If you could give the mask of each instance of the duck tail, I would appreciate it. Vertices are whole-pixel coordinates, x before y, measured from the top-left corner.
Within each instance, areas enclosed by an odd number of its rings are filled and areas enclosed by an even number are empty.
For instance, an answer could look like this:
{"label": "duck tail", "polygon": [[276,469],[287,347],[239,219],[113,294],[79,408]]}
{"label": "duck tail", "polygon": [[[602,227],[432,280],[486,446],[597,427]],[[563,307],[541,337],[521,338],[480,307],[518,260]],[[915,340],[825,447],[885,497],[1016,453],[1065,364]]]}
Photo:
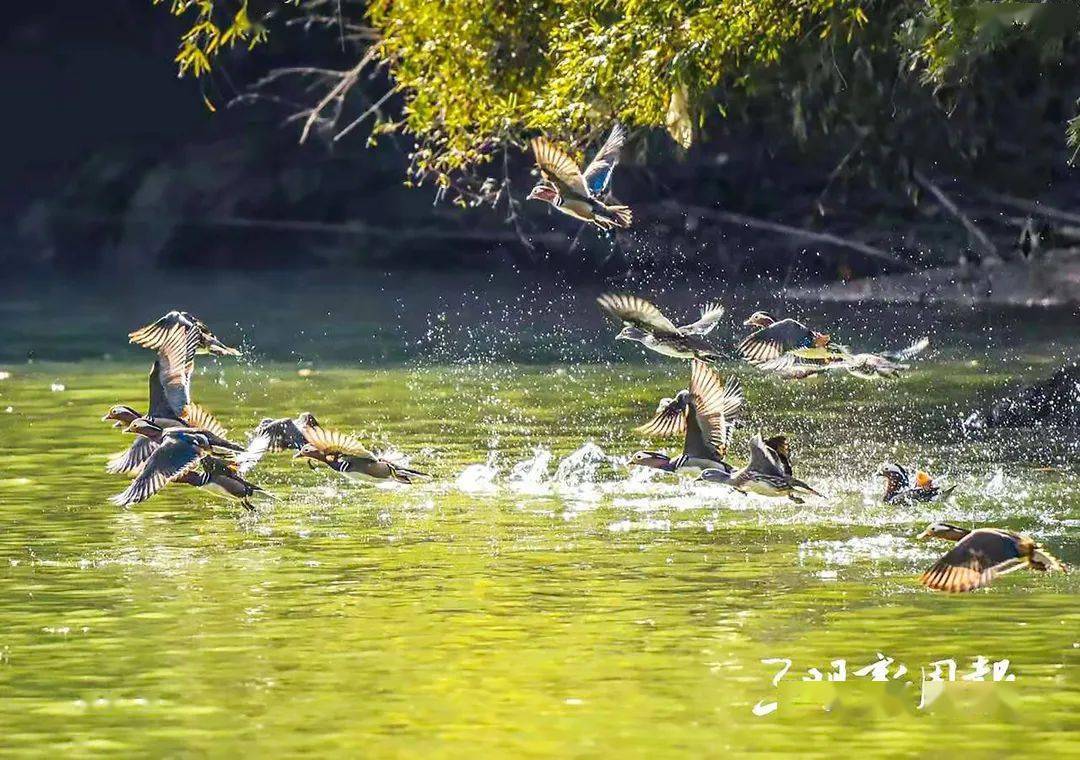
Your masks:
{"label": "duck tail", "polygon": [[607,206],[607,210],[611,213],[614,218],[615,225],[619,227],[626,228],[631,226],[633,217],[631,209],[627,206],[623,205],[613,205]]}
{"label": "duck tail", "polygon": [[942,500],[947,499],[955,490],[957,486],[955,485],[951,485],[941,490],[939,498]]}
{"label": "duck tail", "polygon": [[803,481],[796,479],[791,479],[791,485],[796,492],[813,495],[822,498],[826,498],[825,495],[816,490],[808,484]]}
{"label": "duck tail", "polygon": [[430,480],[433,476],[417,470],[390,464],[391,475],[394,480],[401,483],[410,484],[418,480]]}

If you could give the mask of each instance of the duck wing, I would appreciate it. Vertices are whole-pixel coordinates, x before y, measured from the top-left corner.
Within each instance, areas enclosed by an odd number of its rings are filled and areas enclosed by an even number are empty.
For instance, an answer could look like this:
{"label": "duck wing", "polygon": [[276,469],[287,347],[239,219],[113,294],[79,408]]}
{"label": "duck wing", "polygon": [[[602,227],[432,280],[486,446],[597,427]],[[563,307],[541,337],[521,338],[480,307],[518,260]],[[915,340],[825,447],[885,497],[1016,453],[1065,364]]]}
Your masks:
{"label": "duck wing", "polygon": [[345,456],[352,456],[373,459],[377,459],[376,455],[365,447],[358,439],[353,436],[326,429],[318,426],[305,428],[302,432],[307,442],[315,446],[323,452],[332,453]]}
{"label": "duck wing", "polygon": [[764,440],[764,445],[771,453],[776,461],[782,469],[785,475],[790,477],[793,473],[790,457],[790,447],[785,435],[777,435]]}
{"label": "duck wing", "polygon": [[691,367],[690,398],[693,418],[700,440],[693,440],[689,426],[685,445],[687,453],[694,455],[707,454],[724,456],[730,444],[734,420],[738,417],[744,402],[741,385],[736,377],[732,376],[724,383],[720,375],[706,363],[699,360],[692,360]]}
{"label": "duck wing", "polygon": [[709,303],[701,311],[701,315],[699,319],[686,325],[679,327],[679,331],[688,335],[704,336],[710,333],[715,328],[719,321],[725,313],[724,307],[718,303]]}
{"label": "duck wing", "polygon": [[598,306],[608,315],[619,320],[628,325],[637,327],[655,335],[679,335],[678,329],[658,308],[648,301],[638,296],[628,295],[604,294],[597,299]]}
{"label": "duck wing", "polygon": [[137,472],[150,457],[157,448],[158,444],[146,437],[139,435],[128,449],[110,458],[106,465],[106,472],[114,474],[124,474]]}
{"label": "duck wing", "polygon": [[749,442],[750,454],[750,459],[747,466],[749,470],[767,477],[787,478],[789,473],[778,459],[775,451],[767,446],[758,433]]}
{"label": "duck wing", "polygon": [[799,321],[791,319],[785,319],[753,332],[741,341],[737,348],[747,362],[754,364],[759,364],[777,359],[787,352],[802,348],[810,348],[813,344],[816,334]]}
{"label": "duck wing", "polygon": [[158,350],[170,336],[174,329],[180,328],[186,331],[197,330],[195,323],[186,312],[172,310],[150,324],[129,333],[129,342],[136,345],[153,350]]}
{"label": "duck wing", "polygon": [[882,356],[892,361],[903,362],[909,361],[925,351],[930,346],[930,341],[928,337],[922,337],[905,348],[893,351],[883,352]]}
{"label": "duck wing", "polygon": [[129,506],[146,500],[166,486],[194,469],[198,464],[201,457],[199,450],[188,442],[167,436],[146,461],[141,470],[124,492],[114,496],[109,500],[120,506]]}
{"label": "duck wing", "polygon": [[931,589],[955,593],[971,591],[986,586],[998,575],[1026,564],[1020,549],[1025,539],[1017,534],[1001,530],[984,528],[973,531],[967,535],[920,577],[920,583]]}
{"label": "duck wing", "polygon": [[626,130],[621,124],[616,123],[604,143],[583,172],[583,178],[590,194],[597,198],[601,198],[607,194],[612,173],[619,160],[619,156],[627,135]]}
{"label": "duck wing", "polygon": [[675,437],[686,430],[689,402],[689,391],[682,390],[673,398],[665,398],[661,400],[653,417],[650,421],[636,428],[636,432],[655,437]]}
{"label": "duck wing", "polygon": [[228,430],[206,409],[196,404],[187,404],[183,411],[183,421],[192,428],[209,433],[214,437],[221,439],[226,439]]}
{"label": "duck wing", "polygon": [[590,193],[585,179],[576,163],[566,153],[543,137],[537,137],[532,140],[531,144],[535,159],[543,177],[557,186],[561,194],[575,195],[584,198],[590,198]]}

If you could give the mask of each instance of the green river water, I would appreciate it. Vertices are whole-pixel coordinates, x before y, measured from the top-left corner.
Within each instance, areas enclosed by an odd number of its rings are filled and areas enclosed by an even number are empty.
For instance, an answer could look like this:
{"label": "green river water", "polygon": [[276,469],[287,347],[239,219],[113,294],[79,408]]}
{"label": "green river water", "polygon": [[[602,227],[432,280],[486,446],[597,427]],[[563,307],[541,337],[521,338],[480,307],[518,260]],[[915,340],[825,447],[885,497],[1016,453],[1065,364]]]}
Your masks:
{"label": "green river water", "polygon": [[[969,411],[1019,382],[1043,377],[1080,348],[1076,312],[784,304],[722,287],[656,296],[678,318],[707,296],[721,297],[732,313],[714,337],[726,347],[759,302],[825,327],[858,348],[893,348],[928,333],[934,346],[904,380],[876,384],[838,376],[796,384],[777,382],[730,361],[747,390],[749,425],[737,431],[732,458],[741,461],[752,429],[790,434],[797,473],[827,495],[800,505],[627,470],[624,458],[645,443],[632,429],[688,380],[685,365],[619,343],[592,303],[598,290],[475,275],[347,273],[198,278],[159,275],[152,294],[111,278],[7,283],[0,309],[0,443],[0,755],[124,756],[349,755],[376,756],[719,756],[731,753],[876,756],[993,756],[1034,750],[1047,757],[1080,757],[1080,575],[1013,573],[986,591],[954,597],[924,591],[916,578],[944,549],[913,538],[932,519],[1024,529],[1069,563],[1080,563],[1080,468],[1076,435],[962,430]],[[274,494],[253,515],[181,485],[127,510],[106,500],[125,485],[102,466],[128,439],[99,420],[113,403],[144,407],[150,353],[126,344],[126,333],[175,306],[194,310],[224,339],[249,349],[243,360],[200,358],[193,394],[241,439],[259,418],[313,411],[323,424],[399,450],[436,479],[401,489],[354,485],[272,454],[250,476]],[[877,468],[889,459],[926,468],[959,488],[946,505],[883,506]],[[962,681],[977,656],[1008,661],[1012,681]],[[921,671],[948,657],[958,663],[957,682],[924,689]],[[880,654],[894,659],[887,684],[852,675]],[[809,668],[832,671],[842,658],[849,670],[844,681],[803,682]]]}

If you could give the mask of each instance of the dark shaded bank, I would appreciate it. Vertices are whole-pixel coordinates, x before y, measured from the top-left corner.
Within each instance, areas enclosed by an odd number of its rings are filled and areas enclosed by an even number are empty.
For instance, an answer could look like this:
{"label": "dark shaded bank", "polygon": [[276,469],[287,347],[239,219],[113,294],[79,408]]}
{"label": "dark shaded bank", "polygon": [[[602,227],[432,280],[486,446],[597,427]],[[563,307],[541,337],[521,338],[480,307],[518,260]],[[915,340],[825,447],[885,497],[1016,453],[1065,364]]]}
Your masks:
{"label": "dark shaded bank", "polygon": [[1061,427],[1080,428],[1080,365],[1075,361],[1059,369],[1044,381],[1017,389],[1012,393],[995,400],[985,409],[972,414],[965,423],[967,428],[997,427],[1008,428]]}
{"label": "dark shaded bank", "polygon": [[[1004,91],[983,110],[995,119],[994,141],[973,166],[953,160],[950,145],[906,144],[899,156],[877,148],[883,171],[850,177],[843,170],[853,154],[870,148],[836,139],[798,141],[772,117],[760,123],[726,119],[685,156],[663,135],[636,134],[615,181],[615,191],[637,214],[633,229],[614,236],[601,235],[532,202],[520,206],[517,225],[508,222],[508,207],[464,209],[433,202],[433,188],[408,189],[402,183],[410,144],[403,138],[386,138],[369,150],[360,131],[346,140],[298,145],[296,124],[282,125],[284,110],[272,104],[225,107],[245,84],[274,64],[295,63],[296,41],[283,34],[257,56],[236,56],[223,75],[203,84],[174,78],[175,21],[148,0],[108,0],[86,9],[55,1],[16,11],[3,37],[0,61],[13,74],[13,111],[42,118],[10,120],[3,174],[10,181],[0,197],[5,245],[0,246],[0,265],[6,268],[134,270],[156,268],[274,269],[353,265],[408,269],[550,269],[581,279],[663,272],[702,273],[740,281],[764,274],[784,284],[903,272],[955,263],[961,256],[973,271],[1004,261],[1033,261],[1080,244],[1080,218],[1065,210],[1080,205],[1080,184],[1066,162],[1061,120],[1063,96],[1047,99],[1046,87]],[[514,192],[523,199],[532,180],[529,155],[517,154],[508,159]],[[349,62],[330,45],[320,64],[339,67]],[[202,96],[219,105],[217,113],[208,111]],[[896,166],[908,167],[898,180]]]}

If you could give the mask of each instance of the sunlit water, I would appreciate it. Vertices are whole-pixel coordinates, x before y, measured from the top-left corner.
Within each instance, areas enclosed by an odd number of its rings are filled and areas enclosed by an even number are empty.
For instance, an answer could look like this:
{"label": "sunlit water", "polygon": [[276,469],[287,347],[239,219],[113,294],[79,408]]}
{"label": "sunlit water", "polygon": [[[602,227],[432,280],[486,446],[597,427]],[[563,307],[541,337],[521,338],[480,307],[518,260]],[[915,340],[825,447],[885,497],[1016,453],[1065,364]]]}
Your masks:
{"label": "sunlit water", "polygon": [[[9,284],[1,307],[0,448],[0,745],[9,752],[149,755],[318,752],[458,756],[464,752],[586,756],[776,752],[931,755],[960,747],[975,755],[1037,749],[1048,757],[1074,756],[1080,709],[1078,575],[1011,574],[987,591],[954,598],[921,590],[915,579],[944,548],[912,539],[932,519],[1028,530],[1072,564],[1080,561],[1080,486],[1075,433],[964,433],[960,423],[971,409],[1016,382],[1044,375],[1080,346],[1075,313],[833,307],[769,304],[824,326],[859,348],[893,347],[930,333],[935,347],[908,378],[888,384],[837,376],[798,384],[778,383],[731,362],[747,388],[749,423],[736,434],[735,459],[753,429],[790,434],[798,473],[828,496],[799,505],[626,469],[626,457],[645,443],[631,429],[687,381],[685,366],[618,343],[591,303],[598,290],[466,277],[348,274],[174,281],[177,296],[161,303],[120,282]],[[106,501],[125,484],[102,467],[127,439],[98,419],[115,402],[144,406],[150,354],[126,344],[125,333],[175,305],[196,310],[226,341],[242,341],[251,357],[242,361],[201,359],[193,393],[240,437],[260,418],[312,410],[326,426],[356,432],[437,476],[431,484],[394,489],[357,486],[273,454],[251,476],[274,494],[253,515],[181,486],[125,511]],[[874,470],[887,458],[925,467],[959,488],[945,505],[885,506]],[[1012,682],[959,682],[978,655],[1011,661]],[[924,698],[920,669],[947,657],[959,661],[958,682]],[[851,675],[881,652],[909,671],[887,684]],[[846,682],[802,682],[809,668],[831,671],[839,658],[849,663]],[[756,297],[697,287],[697,296],[722,295],[740,321]],[[672,292],[659,298],[677,316],[690,315],[691,295]],[[794,660],[776,687],[769,658]],[[742,329],[725,323],[715,337],[724,346]]]}

